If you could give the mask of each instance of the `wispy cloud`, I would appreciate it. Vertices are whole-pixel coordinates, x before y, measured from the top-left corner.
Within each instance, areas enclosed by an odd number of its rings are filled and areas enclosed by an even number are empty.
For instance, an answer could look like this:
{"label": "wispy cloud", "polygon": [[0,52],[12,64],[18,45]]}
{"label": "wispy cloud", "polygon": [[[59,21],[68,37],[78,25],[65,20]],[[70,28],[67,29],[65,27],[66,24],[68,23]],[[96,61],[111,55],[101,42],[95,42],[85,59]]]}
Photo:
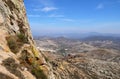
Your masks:
{"label": "wispy cloud", "polygon": [[41,9],[41,11],[46,12],[57,10],[59,8],[53,7],[45,7]]}
{"label": "wispy cloud", "polygon": [[63,19],[59,19],[66,22],[75,22],[75,20],[73,19],[65,18]]}
{"label": "wispy cloud", "polygon": [[34,18],[41,17],[41,15],[38,15],[28,14],[28,17],[33,17]]}
{"label": "wispy cloud", "polygon": [[60,15],[52,14],[47,17],[56,18],[60,18],[64,17],[64,15]]}
{"label": "wispy cloud", "polygon": [[59,9],[55,7],[45,7],[43,8],[35,8],[32,10],[37,11],[47,12],[57,10]]}
{"label": "wispy cloud", "polygon": [[104,4],[101,3],[97,5],[96,9],[103,9],[104,8]]}
{"label": "wispy cloud", "polygon": [[52,0],[39,0],[41,6],[39,7],[34,8],[33,11],[37,11],[48,12],[58,10],[58,8],[54,6],[54,1]]}

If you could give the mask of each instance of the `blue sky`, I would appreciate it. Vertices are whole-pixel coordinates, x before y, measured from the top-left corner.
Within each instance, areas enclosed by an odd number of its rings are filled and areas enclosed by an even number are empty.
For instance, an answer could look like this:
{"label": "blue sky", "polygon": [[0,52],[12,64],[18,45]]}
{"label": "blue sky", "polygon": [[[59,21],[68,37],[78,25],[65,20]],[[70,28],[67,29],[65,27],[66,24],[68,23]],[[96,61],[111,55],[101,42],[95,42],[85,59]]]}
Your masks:
{"label": "blue sky", "polygon": [[25,5],[26,7],[28,19],[32,30],[32,33],[35,34],[59,33],[77,33],[92,32],[109,33],[120,33],[120,0],[24,0]]}

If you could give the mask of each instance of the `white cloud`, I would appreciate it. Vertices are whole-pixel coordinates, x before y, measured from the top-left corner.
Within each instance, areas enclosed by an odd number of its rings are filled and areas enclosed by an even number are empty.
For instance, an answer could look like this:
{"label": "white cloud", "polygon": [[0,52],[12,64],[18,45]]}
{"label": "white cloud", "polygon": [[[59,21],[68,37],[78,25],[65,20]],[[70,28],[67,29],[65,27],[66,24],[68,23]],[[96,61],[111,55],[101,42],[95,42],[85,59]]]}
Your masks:
{"label": "white cloud", "polygon": [[65,16],[63,15],[58,15],[52,14],[47,17],[56,18],[61,18]]}
{"label": "white cloud", "polygon": [[70,22],[74,22],[76,20],[66,18],[64,19],[60,19],[63,21]]}
{"label": "white cloud", "polygon": [[35,8],[32,10],[37,11],[48,12],[57,10],[59,9],[54,6],[54,1],[52,0],[39,0],[41,6],[39,8]]}
{"label": "white cloud", "polygon": [[53,7],[43,7],[45,8],[41,9],[41,11],[46,12],[57,10],[59,8]]}
{"label": "white cloud", "polygon": [[103,9],[104,7],[105,6],[101,3],[102,4],[98,4],[96,8],[99,9]]}

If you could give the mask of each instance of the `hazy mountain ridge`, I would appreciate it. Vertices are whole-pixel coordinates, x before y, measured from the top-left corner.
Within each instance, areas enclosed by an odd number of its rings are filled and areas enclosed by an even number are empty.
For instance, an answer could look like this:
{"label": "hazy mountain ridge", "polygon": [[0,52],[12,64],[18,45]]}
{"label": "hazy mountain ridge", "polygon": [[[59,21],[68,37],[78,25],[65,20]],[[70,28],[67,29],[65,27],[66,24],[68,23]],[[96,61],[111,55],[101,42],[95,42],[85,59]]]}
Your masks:
{"label": "hazy mountain ridge", "polygon": [[53,33],[45,34],[34,35],[34,38],[39,38],[43,37],[41,38],[47,37],[51,38],[52,36],[52,38],[63,37],[73,39],[83,39],[89,37],[99,36],[106,37],[120,37],[120,34],[109,33],[105,33],[91,32],[88,32],[84,33],[55,33],[51,34]]}
{"label": "hazy mountain ridge", "polygon": [[90,36],[92,37],[88,37],[81,40],[91,45],[103,48],[113,49],[120,50],[120,37],[106,36]]}

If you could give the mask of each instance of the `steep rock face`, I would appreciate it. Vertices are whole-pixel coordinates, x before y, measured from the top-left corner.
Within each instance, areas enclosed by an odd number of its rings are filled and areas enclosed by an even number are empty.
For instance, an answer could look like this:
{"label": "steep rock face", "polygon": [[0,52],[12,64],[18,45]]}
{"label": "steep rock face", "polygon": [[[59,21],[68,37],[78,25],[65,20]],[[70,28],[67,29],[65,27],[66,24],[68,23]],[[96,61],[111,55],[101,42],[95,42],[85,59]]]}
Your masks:
{"label": "steep rock face", "polygon": [[49,66],[44,59],[44,57],[39,52],[34,45],[34,40],[33,42],[32,36],[30,30],[30,29],[26,16],[26,12],[24,7],[23,0],[0,0],[0,79],[37,79],[54,79],[54,75],[53,75]]}

